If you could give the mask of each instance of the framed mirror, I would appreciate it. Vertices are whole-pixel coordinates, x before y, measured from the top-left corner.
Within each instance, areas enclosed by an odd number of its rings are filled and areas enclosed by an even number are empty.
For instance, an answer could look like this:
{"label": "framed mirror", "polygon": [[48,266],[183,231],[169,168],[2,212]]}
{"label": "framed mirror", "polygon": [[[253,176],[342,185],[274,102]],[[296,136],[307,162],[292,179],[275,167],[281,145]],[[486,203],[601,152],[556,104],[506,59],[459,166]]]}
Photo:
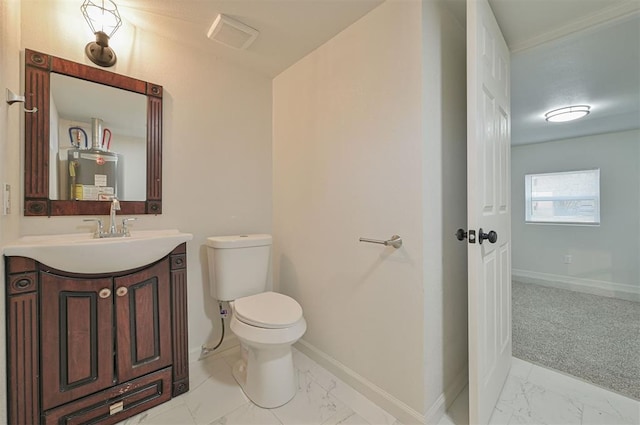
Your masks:
{"label": "framed mirror", "polygon": [[122,214],[160,214],[162,210],[162,86],[26,49],[25,54],[25,89],[27,106],[39,108],[36,113],[25,113],[25,216],[96,215],[108,215],[113,196],[119,198]]}

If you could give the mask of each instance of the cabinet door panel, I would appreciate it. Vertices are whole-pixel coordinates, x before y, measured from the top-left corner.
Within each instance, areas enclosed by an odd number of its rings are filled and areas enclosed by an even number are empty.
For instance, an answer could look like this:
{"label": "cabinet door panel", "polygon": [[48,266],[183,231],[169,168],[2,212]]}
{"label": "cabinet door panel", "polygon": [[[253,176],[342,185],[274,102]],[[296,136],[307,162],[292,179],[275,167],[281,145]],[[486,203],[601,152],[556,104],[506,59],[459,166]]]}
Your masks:
{"label": "cabinet door panel", "polygon": [[115,287],[116,295],[115,299],[117,331],[117,362],[118,380],[122,382],[162,368],[171,364],[172,359],[169,260],[165,259],[151,267],[135,273],[115,279]]}
{"label": "cabinet door panel", "polygon": [[112,284],[111,279],[78,279],[41,272],[41,334],[43,409],[48,409],[113,385],[114,381],[113,352],[113,310],[112,297],[103,290],[111,291]]}

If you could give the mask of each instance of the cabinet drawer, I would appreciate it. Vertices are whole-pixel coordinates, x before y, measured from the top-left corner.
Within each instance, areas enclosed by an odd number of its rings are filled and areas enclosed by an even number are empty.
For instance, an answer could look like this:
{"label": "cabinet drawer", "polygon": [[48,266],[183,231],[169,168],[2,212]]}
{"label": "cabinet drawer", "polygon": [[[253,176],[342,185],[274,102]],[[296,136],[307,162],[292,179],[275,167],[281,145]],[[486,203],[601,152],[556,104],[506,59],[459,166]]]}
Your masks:
{"label": "cabinet drawer", "polygon": [[172,369],[169,367],[139,378],[45,412],[43,424],[47,425],[114,424],[159,404],[163,403],[171,399],[171,385]]}

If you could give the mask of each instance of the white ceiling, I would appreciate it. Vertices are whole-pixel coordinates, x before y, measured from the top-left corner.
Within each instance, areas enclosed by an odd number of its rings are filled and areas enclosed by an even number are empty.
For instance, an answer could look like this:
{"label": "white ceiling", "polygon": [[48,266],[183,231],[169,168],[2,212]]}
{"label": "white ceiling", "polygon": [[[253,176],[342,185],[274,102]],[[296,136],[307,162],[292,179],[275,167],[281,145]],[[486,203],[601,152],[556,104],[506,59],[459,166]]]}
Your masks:
{"label": "white ceiling", "polygon": [[[383,0],[184,0],[116,0],[122,17],[131,24],[160,37],[170,39],[177,43],[194,47],[205,54],[219,57],[274,77],[340,32],[381,3]],[[207,33],[218,13],[224,14],[260,31],[255,42],[247,50],[238,50],[207,38]]]}
{"label": "white ceiling", "polygon": [[[640,1],[634,0],[489,0],[512,53],[511,57],[512,117],[512,144],[525,144],[640,128]],[[591,104],[591,113],[583,119],[565,123],[547,123],[543,115],[550,110],[577,104]]]}
{"label": "white ceiling", "polygon": [[514,52],[537,44],[564,36],[572,32],[588,28],[596,24],[607,20],[625,15],[640,8],[640,1],[636,0],[489,0],[490,4],[511,51]]}
{"label": "white ceiling", "polygon": [[[511,59],[512,75],[512,144],[524,144],[640,128],[640,13],[633,16],[600,25],[529,49],[513,53]],[[567,105],[591,105],[591,113],[584,118],[572,122],[552,123],[544,121],[544,113]]]}
{"label": "white ceiling", "polygon": [[[514,143],[529,143],[593,133],[638,127],[639,116],[640,34],[640,0],[489,0],[512,53],[512,132]],[[273,77],[318,47],[381,3],[380,0],[116,0],[122,15],[128,23],[174,42],[191,46],[205,54],[225,59]],[[246,50],[238,50],[208,39],[206,34],[218,13],[225,14],[261,31],[258,39]],[[540,117],[550,109],[564,106],[570,103],[589,103],[594,107],[590,115],[574,123],[550,124]],[[445,0],[460,21],[464,22],[465,0]]]}

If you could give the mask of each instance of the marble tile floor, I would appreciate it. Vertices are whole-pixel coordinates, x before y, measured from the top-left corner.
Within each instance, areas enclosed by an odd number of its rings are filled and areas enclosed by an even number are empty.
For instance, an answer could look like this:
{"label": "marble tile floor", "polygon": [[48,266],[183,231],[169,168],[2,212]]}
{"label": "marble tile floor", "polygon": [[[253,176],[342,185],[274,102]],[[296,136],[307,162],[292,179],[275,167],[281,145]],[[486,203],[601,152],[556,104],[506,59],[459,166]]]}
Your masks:
{"label": "marble tile floor", "polygon": [[[490,425],[518,425],[523,424],[544,425],[640,425],[640,402],[587,383],[570,376],[513,357],[512,367],[490,421]],[[468,425],[468,388],[465,388],[452,405],[439,425]]]}
{"label": "marble tile floor", "polygon": [[[250,403],[231,375],[231,367],[240,356],[236,349],[191,364],[191,389],[189,393],[121,422],[120,425],[191,425],[200,424],[223,425],[301,425],[305,424],[326,425],[401,425],[396,419],[294,348],[294,363],[298,371],[298,392],[290,403],[275,409],[262,409]],[[517,425],[521,424],[550,425],[640,425],[640,402],[630,399],[551,370],[514,358],[511,371],[491,419],[491,425]],[[468,392],[466,388],[457,398],[438,425],[468,425]]]}
{"label": "marble tile floor", "polygon": [[305,424],[330,425],[340,424],[349,425],[365,425],[369,424],[392,425],[401,425],[395,418],[344,383],[306,356],[293,348],[294,364],[298,372],[298,390],[293,400],[283,406],[273,409],[262,409],[250,402],[232,376],[232,366],[240,357],[238,349],[207,358],[190,364],[190,392],[124,421],[118,425],[193,425],[197,424],[228,425],[301,425]]}

